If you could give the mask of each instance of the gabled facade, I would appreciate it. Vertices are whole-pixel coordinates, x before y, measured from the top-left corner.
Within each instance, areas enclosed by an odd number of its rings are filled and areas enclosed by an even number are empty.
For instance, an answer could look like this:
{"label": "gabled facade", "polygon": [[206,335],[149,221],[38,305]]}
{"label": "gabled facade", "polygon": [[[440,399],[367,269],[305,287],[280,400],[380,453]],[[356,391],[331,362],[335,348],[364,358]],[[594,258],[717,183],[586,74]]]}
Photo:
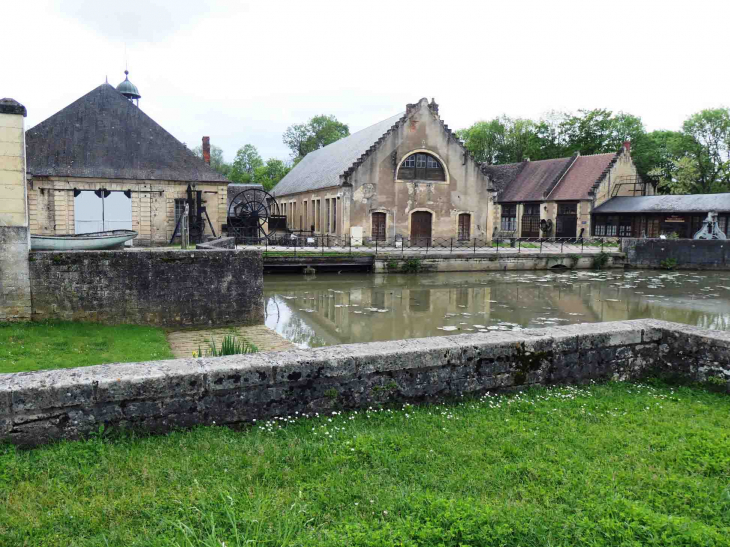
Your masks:
{"label": "gabled facade", "polygon": [[432,238],[487,239],[491,236],[490,202],[492,191],[489,180],[462,144],[440,118],[437,104],[424,98],[417,103],[407,105],[406,111],[307,155],[272,191],[286,216],[290,229],[315,232],[319,234],[352,235],[381,240],[402,238],[421,243]]}
{"label": "gabled facade", "polygon": [[575,155],[571,157],[505,165],[482,166],[482,170],[489,178],[497,193],[493,214],[495,221],[495,234],[527,238],[550,237],[587,237],[593,234],[591,223],[591,214],[594,208],[615,196],[645,196],[654,194],[653,186],[642,182],[631,158],[630,143],[626,142],[618,152],[585,156]]}
{"label": "gabled facade", "polygon": [[[79,233],[117,229],[132,229],[139,233],[134,245],[164,245],[170,241],[190,186],[201,193],[212,224],[218,235],[226,219],[228,181],[142,111],[124,94],[108,84],[103,84],[26,132],[29,213],[31,233],[53,235]],[[131,98],[140,98],[135,87]],[[213,235],[207,225],[205,235]],[[203,148],[210,142],[203,138]]]}

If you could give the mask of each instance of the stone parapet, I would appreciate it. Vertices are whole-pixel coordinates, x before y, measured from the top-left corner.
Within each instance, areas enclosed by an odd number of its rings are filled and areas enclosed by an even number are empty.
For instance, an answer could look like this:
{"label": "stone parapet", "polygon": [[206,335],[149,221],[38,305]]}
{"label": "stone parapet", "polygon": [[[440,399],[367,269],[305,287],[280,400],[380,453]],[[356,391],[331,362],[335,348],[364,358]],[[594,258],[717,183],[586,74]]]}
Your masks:
{"label": "stone parapet", "polygon": [[32,303],[33,320],[51,319],[99,322],[109,324],[138,324],[201,327],[213,325],[255,325],[264,323],[263,278],[263,264],[261,251],[220,249],[215,251],[196,250],[156,251],[125,251],[32,252],[29,257]]}
{"label": "stone parapet", "polygon": [[634,380],[657,374],[667,374],[693,381],[716,375],[730,384],[730,333],[703,330],[655,320],[640,320],[597,324],[586,324],[523,331],[438,337],[237,356],[94,366],[83,368],[0,375],[0,439],[29,447],[60,439],[76,439],[98,430],[100,425],[160,432],[201,424],[231,424],[287,415],[359,408],[382,403],[415,402],[494,391],[519,389],[536,385],[571,384],[605,380]]}

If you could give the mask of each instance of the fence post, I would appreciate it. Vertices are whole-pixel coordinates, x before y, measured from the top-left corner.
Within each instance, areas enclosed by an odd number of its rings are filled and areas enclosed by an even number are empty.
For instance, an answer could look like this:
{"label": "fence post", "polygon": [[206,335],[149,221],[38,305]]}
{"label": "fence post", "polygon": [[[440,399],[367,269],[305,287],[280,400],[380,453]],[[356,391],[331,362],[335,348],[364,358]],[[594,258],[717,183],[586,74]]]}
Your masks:
{"label": "fence post", "polygon": [[294,241],[294,246],[295,254],[295,258],[297,255],[297,242],[298,238],[295,238]]}
{"label": "fence post", "polygon": [[563,251],[564,240],[561,240],[561,253],[562,255]]}
{"label": "fence post", "polygon": [[324,236],[322,235],[320,235],[321,249],[321,253],[323,256],[324,252]]}
{"label": "fence post", "polygon": [[521,253],[521,238],[519,238],[518,241],[518,253]]}
{"label": "fence post", "polygon": [[605,238],[601,238],[601,252],[603,252],[603,250],[604,242]]}
{"label": "fence post", "polygon": [[540,254],[542,253],[543,239],[544,238],[540,238]]}
{"label": "fence post", "polygon": [[450,255],[453,251],[453,236],[450,240]]}
{"label": "fence post", "polygon": [[581,254],[583,254],[584,248],[584,238],[581,238]]}
{"label": "fence post", "polygon": [[428,252],[430,241],[430,237],[428,238],[426,238],[426,254],[427,256]]}
{"label": "fence post", "polygon": [[349,254],[352,255],[352,249],[351,242],[352,236],[348,236],[348,242],[349,250]]}
{"label": "fence post", "polygon": [[497,254],[499,254],[500,240],[500,238],[497,238],[497,250]]}

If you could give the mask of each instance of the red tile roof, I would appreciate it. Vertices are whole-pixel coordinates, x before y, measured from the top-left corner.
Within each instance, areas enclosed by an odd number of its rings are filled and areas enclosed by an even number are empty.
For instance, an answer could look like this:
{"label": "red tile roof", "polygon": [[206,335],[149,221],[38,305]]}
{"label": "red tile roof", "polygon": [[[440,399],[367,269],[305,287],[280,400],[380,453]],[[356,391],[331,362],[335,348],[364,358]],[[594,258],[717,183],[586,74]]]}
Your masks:
{"label": "red tile roof", "polygon": [[519,172],[514,180],[507,184],[503,192],[498,195],[498,202],[514,202],[541,201],[545,199],[545,193],[550,191],[552,187],[573,161],[575,157],[523,162],[524,166]]}
{"label": "red tile roof", "polygon": [[604,173],[611,165],[618,154],[614,153],[607,153],[585,156],[579,156],[563,178],[548,197],[551,200],[586,200],[592,198],[591,192],[595,184],[603,177]]}

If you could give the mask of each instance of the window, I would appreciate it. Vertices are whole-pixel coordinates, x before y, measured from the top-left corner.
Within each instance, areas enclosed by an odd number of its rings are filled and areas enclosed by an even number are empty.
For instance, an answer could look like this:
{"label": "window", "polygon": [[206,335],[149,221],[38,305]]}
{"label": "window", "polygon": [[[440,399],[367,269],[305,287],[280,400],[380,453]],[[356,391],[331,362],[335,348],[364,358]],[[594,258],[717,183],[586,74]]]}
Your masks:
{"label": "window", "polygon": [[291,207],[292,223],[291,221],[292,227],[292,228],[296,229],[297,218],[296,209],[296,202],[292,202]]}
{"label": "window", "polygon": [[321,199],[316,200],[316,215],[315,219],[316,227],[316,231],[319,232],[321,231]]}
{"label": "window", "polygon": [[311,215],[312,219],[311,224],[311,228],[312,230],[316,230],[316,225],[315,227],[317,215],[316,214],[316,202],[313,200],[311,203]]}
{"label": "window", "polygon": [[329,233],[330,229],[330,199],[325,199],[325,224],[323,232],[325,233]]}
{"label": "window", "polygon": [[470,234],[471,214],[463,213],[458,215],[458,241],[470,240]]}
{"label": "window", "polygon": [[[596,218],[594,230],[594,235],[599,236],[612,237],[618,235],[619,217],[617,216],[600,216]],[[629,234],[631,229],[629,224],[628,228]]]}
{"label": "window", "polygon": [[331,232],[335,234],[337,233],[337,207],[339,198],[337,198],[332,200],[332,221]]}
{"label": "window", "polygon": [[516,205],[501,205],[501,231],[510,232],[516,231]]}
{"label": "window", "polygon": [[400,180],[419,180],[446,181],[445,171],[440,161],[433,156],[423,153],[417,153],[411,155],[405,159],[399,168],[397,178]]}
{"label": "window", "polygon": [[309,231],[310,227],[308,225],[308,211],[307,202],[306,199],[303,203],[304,221],[302,228],[303,229],[307,231]]}
{"label": "window", "polygon": [[623,216],[619,218],[618,235],[620,237],[632,237],[632,221],[631,217],[627,216]]}
{"label": "window", "polygon": [[557,215],[577,215],[577,204],[573,203],[558,203],[558,208]]}
{"label": "window", "polygon": [[176,198],[174,201],[174,213],[175,225],[177,225],[178,219],[182,216],[184,212],[185,206],[187,200],[184,198]]}

